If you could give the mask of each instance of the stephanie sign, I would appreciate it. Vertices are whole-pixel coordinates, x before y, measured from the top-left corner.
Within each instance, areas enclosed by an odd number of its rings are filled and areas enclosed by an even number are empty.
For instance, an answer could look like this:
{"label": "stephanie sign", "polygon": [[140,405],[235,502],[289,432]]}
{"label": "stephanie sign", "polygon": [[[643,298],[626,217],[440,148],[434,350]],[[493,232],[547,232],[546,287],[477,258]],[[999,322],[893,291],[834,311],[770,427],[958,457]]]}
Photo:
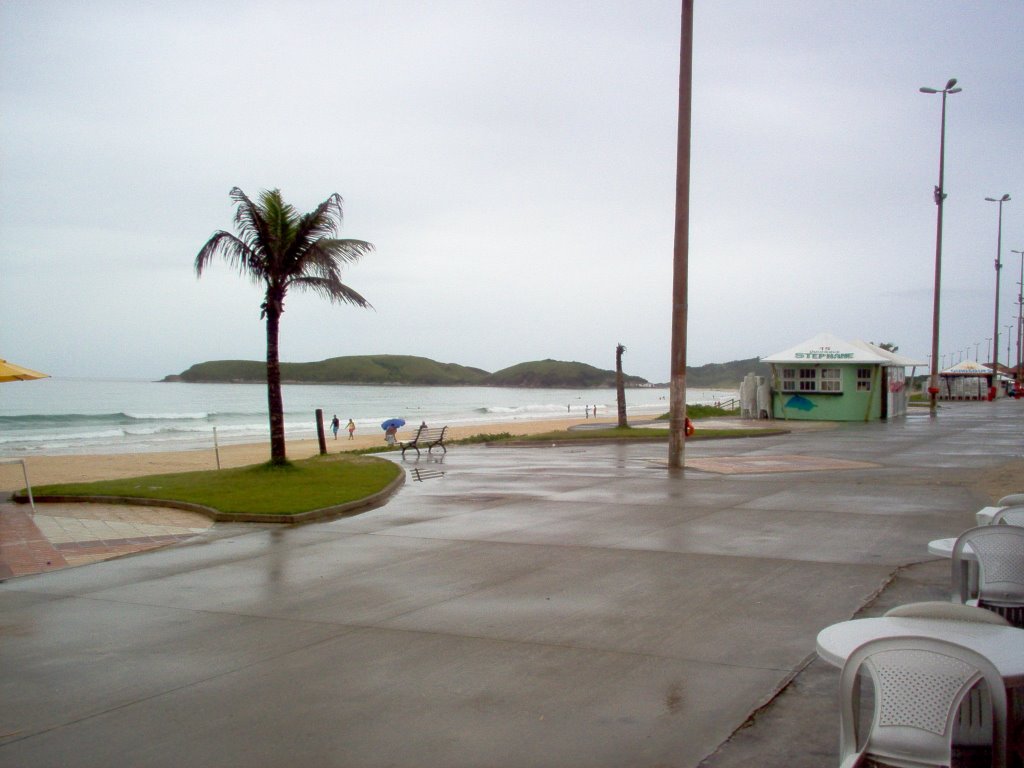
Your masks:
{"label": "stephanie sign", "polygon": [[807,352],[798,352],[793,356],[797,359],[820,360],[833,360],[854,359],[854,352],[842,352],[834,351],[829,347],[824,347],[820,349]]}

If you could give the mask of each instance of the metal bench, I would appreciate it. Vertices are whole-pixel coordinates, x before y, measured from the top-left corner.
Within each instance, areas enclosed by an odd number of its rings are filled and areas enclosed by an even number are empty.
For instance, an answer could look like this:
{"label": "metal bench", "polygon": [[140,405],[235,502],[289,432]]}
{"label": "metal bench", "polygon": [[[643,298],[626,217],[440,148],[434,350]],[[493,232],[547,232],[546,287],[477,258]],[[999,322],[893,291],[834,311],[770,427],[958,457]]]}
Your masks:
{"label": "metal bench", "polygon": [[425,447],[430,453],[434,447],[440,447],[443,452],[446,453],[446,448],[444,442],[448,427],[432,428],[421,425],[418,429],[416,435],[410,440],[400,442],[402,450],[402,457],[404,458],[406,450],[410,449],[414,449],[419,457],[421,447]]}

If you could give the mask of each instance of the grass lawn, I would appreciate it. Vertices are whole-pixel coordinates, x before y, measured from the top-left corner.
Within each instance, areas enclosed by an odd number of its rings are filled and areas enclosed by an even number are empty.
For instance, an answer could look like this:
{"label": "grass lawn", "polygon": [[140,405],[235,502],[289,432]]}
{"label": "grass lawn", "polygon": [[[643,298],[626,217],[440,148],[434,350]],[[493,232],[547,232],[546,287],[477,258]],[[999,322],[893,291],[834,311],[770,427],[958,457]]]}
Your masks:
{"label": "grass lawn", "polygon": [[41,486],[33,490],[36,495],[114,496],[179,501],[202,505],[227,514],[265,514],[286,516],[336,506],[368,497],[386,488],[404,470],[394,463],[370,457],[333,454],[297,461],[283,467],[261,464],[241,468],[149,476],[116,480]]}

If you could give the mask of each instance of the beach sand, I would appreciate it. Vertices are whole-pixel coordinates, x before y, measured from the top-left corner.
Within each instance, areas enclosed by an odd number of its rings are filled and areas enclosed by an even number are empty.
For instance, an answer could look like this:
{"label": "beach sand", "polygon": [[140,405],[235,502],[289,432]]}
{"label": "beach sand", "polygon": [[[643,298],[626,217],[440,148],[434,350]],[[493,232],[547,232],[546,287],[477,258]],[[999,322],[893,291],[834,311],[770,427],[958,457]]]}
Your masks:
{"label": "beach sand", "polygon": [[[207,449],[172,452],[117,454],[33,456],[26,459],[30,481],[33,485],[100,480],[156,474],[217,469],[217,458],[212,446]],[[514,435],[525,435],[565,429],[576,424],[588,423],[586,418],[518,421],[451,427],[448,438],[454,440],[482,434],[510,433]],[[269,442],[221,446],[219,450],[221,468],[227,468],[257,464],[269,460]],[[383,432],[357,431],[354,439],[349,440],[346,430],[342,429],[336,441],[327,429],[327,448],[329,453],[384,445]],[[23,488],[25,482],[19,465],[1,465],[0,470],[0,491],[10,491]],[[287,441],[288,459],[298,460],[315,455],[319,452],[317,439]],[[415,434],[415,426],[408,425],[399,432],[399,439],[411,439]]]}

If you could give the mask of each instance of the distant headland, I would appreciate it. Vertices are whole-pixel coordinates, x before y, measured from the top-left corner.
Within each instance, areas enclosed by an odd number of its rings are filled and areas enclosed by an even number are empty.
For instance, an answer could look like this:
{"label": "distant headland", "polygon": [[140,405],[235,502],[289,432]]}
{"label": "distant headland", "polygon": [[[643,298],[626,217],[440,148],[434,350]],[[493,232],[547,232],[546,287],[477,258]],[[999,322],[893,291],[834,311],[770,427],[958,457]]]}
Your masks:
{"label": "distant headland", "polygon": [[[531,388],[611,388],[615,386],[615,370],[601,370],[586,363],[545,360],[521,363],[492,373],[479,368],[439,362],[423,357],[403,355],[361,355],[337,357],[316,362],[280,363],[283,383],[418,386],[481,386]],[[220,360],[198,363],[179,374],[165,376],[163,382],[210,383],[266,383],[266,365],[264,361]],[[721,364],[711,364],[687,369],[687,387],[736,388],[748,371],[766,375],[768,367],[756,358]],[[654,384],[641,377],[624,374],[624,385],[629,388],[668,386],[664,384]]]}

